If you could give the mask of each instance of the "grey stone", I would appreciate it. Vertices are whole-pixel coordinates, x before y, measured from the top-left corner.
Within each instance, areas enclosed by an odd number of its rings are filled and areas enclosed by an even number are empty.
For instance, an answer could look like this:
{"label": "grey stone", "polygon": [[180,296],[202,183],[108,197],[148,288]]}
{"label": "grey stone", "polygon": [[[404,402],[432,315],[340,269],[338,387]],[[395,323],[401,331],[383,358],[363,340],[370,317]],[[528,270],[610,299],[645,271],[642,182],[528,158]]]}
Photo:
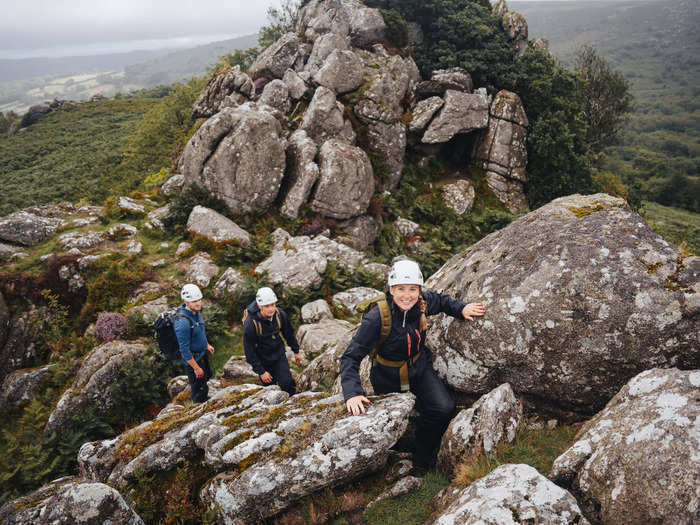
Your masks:
{"label": "grey stone", "polygon": [[304,71],[310,74],[312,79],[323,66],[329,56],[335,51],[345,51],[350,50],[346,37],[331,32],[320,36],[315,41],[310,55],[304,67]]}
{"label": "grey stone", "polygon": [[185,277],[187,281],[196,283],[199,287],[204,288],[208,287],[212,278],[218,274],[219,268],[212,260],[210,255],[205,252],[197,252],[189,261],[188,268]]}
{"label": "grey stone", "polygon": [[367,147],[380,163],[383,169],[378,175],[380,179],[382,189],[393,190],[398,186],[402,175],[406,146],[406,128],[403,122],[399,121],[393,124],[387,124],[383,122],[373,122],[367,125]]}
{"label": "grey stone", "polygon": [[295,33],[289,32],[280,37],[277,41],[265,50],[262,53],[251,66],[248,73],[253,80],[263,77],[267,77],[271,79],[281,79],[284,75],[285,71],[293,66],[296,60],[299,47],[300,41]]}
{"label": "grey stone", "polygon": [[409,127],[409,131],[416,132],[424,130],[435,114],[444,104],[443,99],[437,96],[434,96],[418,102],[412,112],[412,118]]}
{"label": "grey stone", "polygon": [[135,240],[132,240],[128,243],[127,248],[127,253],[131,255],[135,255],[140,254],[143,248],[143,247],[142,243]]}
{"label": "grey stone", "polygon": [[586,196],[575,195],[559,198],[488,236],[452,258],[425,283],[427,288],[485,303],[487,315],[471,324],[443,316],[430,323],[426,343],[434,352],[434,368],[455,390],[482,394],[507,381],[516,392],[538,397],[542,403],[551,402],[585,412],[600,409],[632,376],[651,367],[700,368],[698,345],[700,301],[692,300],[700,290],[700,258],[688,256],[653,232],[640,216],[633,212],[624,200],[601,194]]}
{"label": "grey stone", "polygon": [[446,90],[444,99],[445,103],[439,113],[432,121],[422,138],[422,142],[430,144],[448,142],[455,134],[467,133],[476,129],[487,128],[489,119],[488,103],[485,97],[479,94],[472,94],[451,90]]}
{"label": "grey stone", "polygon": [[369,203],[374,191],[374,180],[372,166],[366,153],[361,149],[336,140],[326,141],[320,149],[319,156],[320,177],[311,202],[311,209],[325,216],[342,219],[346,219],[361,215],[368,209]]}
{"label": "grey stone", "polygon": [[293,132],[289,139],[286,152],[287,158],[287,174],[282,188],[283,202],[280,208],[280,213],[289,218],[296,219],[300,208],[308,199],[314,184],[319,176],[319,168],[315,161],[318,148],[316,144],[302,128]]}
{"label": "grey stone", "polygon": [[493,454],[497,445],[501,442],[509,443],[513,442],[516,436],[516,432],[523,419],[523,413],[521,404],[516,398],[509,384],[505,383],[482,397],[470,408],[460,411],[451,422],[443,435],[438,455],[438,463],[443,470],[452,474],[461,463],[468,463],[474,461],[481,453],[488,454]]}
{"label": "grey stone", "polygon": [[24,211],[19,211],[0,219],[0,240],[23,245],[24,246],[32,246],[40,243],[52,236],[65,224],[64,220],[58,218],[44,217]]}
{"label": "grey stone", "polygon": [[223,200],[234,215],[251,212],[255,209],[265,209],[272,204],[277,196],[284,173],[286,141],[280,123],[271,113],[261,110],[251,102],[235,108],[225,108],[205,122],[195,133],[186,146],[183,156],[183,172],[187,185],[198,184],[204,187],[213,195]]}
{"label": "grey stone", "polygon": [[394,223],[395,229],[404,237],[411,237],[416,235],[420,227],[420,225],[414,222],[404,218],[398,217]]}
{"label": "grey stone", "polygon": [[131,307],[126,313],[127,318],[135,317],[138,318],[141,322],[150,326],[158,315],[162,312],[168,309],[168,301],[166,296],[163,296],[147,302],[143,304]]}
{"label": "grey stone", "polygon": [[169,178],[161,187],[163,194],[169,197],[173,197],[181,192],[184,182],[184,175],[180,174],[175,174]]}
{"label": "grey stone", "polygon": [[23,524],[42,525],[70,524],[79,525],[114,524],[129,525],[144,525],[143,521],[126,502],[122,496],[113,488],[101,483],[87,482],[74,477],[64,477],[47,484],[31,494],[5,504],[0,510],[0,521],[5,525],[19,525]]}
{"label": "grey stone", "polygon": [[339,359],[345,351],[355,331],[355,325],[343,320],[323,319],[316,323],[301,326],[298,333],[300,345],[306,355],[311,361],[297,379],[298,388],[304,390],[314,390],[331,385],[339,375]]}
{"label": "grey stone", "polygon": [[183,241],[179,243],[177,248],[175,254],[178,258],[180,256],[187,251],[192,247],[191,243]]}
{"label": "grey stone", "polygon": [[540,474],[532,466],[521,464],[503,464],[484,477],[472,483],[458,495],[456,500],[434,521],[434,525],[501,525],[507,523],[515,525],[525,525],[533,523],[539,523],[555,525],[591,525],[582,513],[575,499],[570,493],[559,487]]}
{"label": "grey stone", "polygon": [[630,380],[613,398],[603,410],[581,428],[576,437],[577,441],[554,462],[550,476],[557,484],[571,489],[589,518],[596,523],[652,523],[695,524],[700,518],[700,495],[698,491],[700,476],[700,404],[697,399],[700,388],[700,370],[685,371],[658,368],[643,372]]}
{"label": "grey stone", "polygon": [[220,278],[215,285],[213,292],[214,297],[218,299],[223,299],[228,296],[236,296],[247,288],[247,282],[244,276],[236,269],[229,267]]}
{"label": "grey stone", "polygon": [[288,88],[289,96],[294,100],[298,100],[305,94],[307,87],[303,79],[292,69],[288,69],[283,76],[282,80]]}
{"label": "grey stone", "polygon": [[470,181],[462,179],[443,187],[443,200],[446,206],[450,207],[459,215],[463,215],[469,213],[473,208],[475,197],[475,190],[473,185]]}
{"label": "grey stone", "polygon": [[363,215],[346,221],[341,222],[338,227],[345,235],[336,238],[337,241],[347,245],[356,250],[360,251],[364,250],[373,244],[379,234],[382,225],[373,217],[369,215]]}
{"label": "grey stone", "polygon": [[434,70],[430,80],[419,82],[416,86],[416,95],[423,97],[436,95],[440,96],[444,95],[447,90],[463,91],[468,93],[472,91],[473,87],[473,83],[470,74],[462,68],[457,67],[443,70]]}
{"label": "grey stone", "polygon": [[298,129],[305,130],[309,137],[320,145],[331,139],[338,139],[350,144],[354,143],[356,137],[349,122],[344,117],[344,106],[336,100],[335,92],[320,85],[316,90]]}
{"label": "grey stone", "polygon": [[502,20],[503,27],[511,40],[515,56],[521,56],[525,51],[527,47],[528,35],[528,26],[525,17],[519,13],[509,11],[504,14]]}
{"label": "grey stone", "polygon": [[120,240],[126,238],[130,238],[136,236],[138,233],[138,229],[130,224],[123,223],[119,223],[110,227],[106,232],[108,237],[113,240]]}
{"label": "grey stone", "polygon": [[123,366],[146,354],[147,348],[145,344],[136,342],[127,342],[118,340],[103,344],[93,349],[82,363],[71,386],[64,392],[50,416],[44,431],[47,436],[53,431],[60,431],[70,417],[90,407],[103,411],[109,409],[113,402],[109,388],[118,378]]}
{"label": "grey stone", "polygon": [[359,313],[356,308],[361,303],[366,300],[377,296],[384,295],[382,291],[367,287],[356,287],[337,293],[332,296],[332,302],[335,306],[348,311],[352,314],[356,314]]}
{"label": "grey stone", "polygon": [[257,375],[250,364],[249,365],[243,356],[232,356],[224,366],[222,373],[222,378],[228,381],[239,380],[253,377],[257,377]]}
{"label": "grey stone", "polygon": [[51,316],[45,308],[37,308],[31,303],[26,311],[16,313],[11,317],[7,312],[4,330],[5,334],[4,345],[0,347],[0,381],[4,380],[7,375],[14,370],[26,368],[36,361],[40,350],[35,341],[51,321]]}
{"label": "grey stone", "polygon": [[363,69],[362,62],[358,56],[350,50],[344,50],[334,49],[328,56],[323,65],[313,76],[313,80],[318,84],[333,90],[339,94],[356,90],[363,82]]}
{"label": "grey stone", "polygon": [[166,205],[151,211],[147,215],[148,220],[144,223],[144,227],[150,230],[157,230],[164,231],[164,226],[161,220],[162,219],[167,216],[170,210],[170,204]]}
{"label": "grey stone", "polygon": [[289,90],[284,82],[279,79],[275,79],[265,85],[265,86],[259,99],[259,103],[268,105],[286,114],[291,108],[291,101],[289,95]]}
{"label": "grey stone", "polygon": [[11,408],[16,408],[31,402],[34,398],[34,392],[44,378],[46,377],[50,370],[49,365],[35,369],[25,370],[18,370],[11,373],[4,379],[0,392],[0,410],[7,410]]}
{"label": "grey stone", "polygon": [[391,487],[379,495],[371,502],[369,506],[373,505],[382,500],[393,498],[406,494],[412,491],[417,490],[423,485],[423,477],[407,476],[399,480]]}
{"label": "grey stone", "polygon": [[492,171],[486,171],[487,186],[493,193],[505,206],[510,213],[519,214],[529,210],[524,188],[523,182],[505,177]]}
{"label": "grey stone", "polygon": [[137,214],[145,214],[145,206],[139,203],[133,199],[129,197],[124,196],[120,196],[117,200],[117,205],[120,210],[130,213]]}
{"label": "grey stone", "polygon": [[254,96],[254,88],[253,83],[249,76],[245,73],[241,72],[239,65],[234,67],[220,72],[213,76],[198,98],[193,106],[192,114],[194,118],[208,118],[212,116],[222,109],[226,104],[227,98],[230,105],[230,97],[234,97],[239,101],[237,105],[246,101]]}
{"label": "grey stone", "polygon": [[333,319],[333,315],[327,302],[323,299],[317,299],[319,300],[304,304],[301,309],[301,318],[304,323],[316,323],[324,319]]}
{"label": "grey stone", "polygon": [[192,210],[187,222],[187,229],[190,234],[204,237],[216,242],[230,242],[234,241],[243,246],[250,244],[250,235],[233,221],[213,210],[197,205]]}
{"label": "grey stone", "polygon": [[369,47],[373,44],[384,39],[386,28],[383,18],[379,10],[375,8],[368,8],[358,0],[345,0],[341,2],[325,2],[317,0],[312,0],[300,10],[296,29],[299,34],[303,34],[309,41],[314,41],[324,34],[331,33],[344,37],[349,37],[351,44],[356,47]]}

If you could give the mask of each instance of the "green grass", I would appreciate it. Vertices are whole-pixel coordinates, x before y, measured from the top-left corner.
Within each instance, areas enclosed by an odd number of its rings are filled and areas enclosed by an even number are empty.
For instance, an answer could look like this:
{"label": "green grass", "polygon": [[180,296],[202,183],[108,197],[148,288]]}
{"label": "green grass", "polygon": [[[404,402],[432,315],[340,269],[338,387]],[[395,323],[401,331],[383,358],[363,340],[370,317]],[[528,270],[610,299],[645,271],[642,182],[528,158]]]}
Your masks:
{"label": "green grass", "polygon": [[158,99],[144,98],[140,99],[104,99],[82,104],[74,108],[55,112],[17,134],[0,140],[0,180],[3,186],[3,197],[0,201],[0,217],[23,207],[68,200],[74,202],[81,199],[101,203],[115,182],[110,176],[115,166],[119,165],[123,158],[126,138],[135,131],[143,115],[157,103]]}
{"label": "green grass", "polygon": [[641,214],[654,231],[670,242],[679,245],[684,242],[687,250],[695,254],[700,253],[700,214],[651,202],[644,202],[641,210]]}

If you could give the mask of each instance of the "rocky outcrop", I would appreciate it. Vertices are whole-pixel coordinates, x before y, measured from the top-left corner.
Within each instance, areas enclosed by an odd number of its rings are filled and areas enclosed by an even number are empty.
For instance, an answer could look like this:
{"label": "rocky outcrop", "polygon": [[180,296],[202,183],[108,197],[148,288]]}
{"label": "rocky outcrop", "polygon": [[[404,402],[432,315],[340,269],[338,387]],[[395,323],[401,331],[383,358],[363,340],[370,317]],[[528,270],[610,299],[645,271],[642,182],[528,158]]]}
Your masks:
{"label": "rocky outcrop", "polygon": [[372,216],[364,215],[343,222],[338,225],[339,229],[345,234],[336,238],[336,240],[353,248],[360,251],[364,250],[373,244],[379,234],[381,227],[380,222]]}
{"label": "rocky outcrop", "polygon": [[206,252],[199,252],[192,257],[189,261],[188,267],[185,276],[188,282],[196,283],[199,287],[204,288],[208,287],[211,281],[218,273],[220,269],[212,260],[210,255]]}
{"label": "rocky outcrop", "polygon": [[483,94],[473,94],[452,90],[446,90],[444,97],[444,104],[437,115],[432,121],[421,139],[423,143],[429,144],[442,143],[449,141],[454,135],[467,133],[476,129],[482,129],[488,127],[489,117],[488,100]]}
{"label": "rocky outcrop", "polygon": [[474,147],[473,157],[475,164],[486,171],[489,187],[497,197],[511,212],[516,213],[528,210],[523,184],[526,180],[525,173],[527,162],[526,140],[528,120],[520,99],[516,94],[502,89],[496,96],[491,104],[489,125],[487,130],[481,133]]}
{"label": "rocky outcrop", "polygon": [[245,73],[240,71],[240,66],[234,66],[233,68],[222,71],[214,75],[198,98],[193,106],[193,110],[192,114],[193,118],[207,118],[212,116],[223,108],[226,98],[232,96],[242,102],[251,99],[254,95],[254,87],[251,78]]}
{"label": "rocky outcrop", "polygon": [[169,197],[173,197],[178,194],[179,194],[184,184],[184,176],[181,174],[175,174],[168,179],[161,187],[163,194]]}
{"label": "rocky outcrop", "polygon": [[308,199],[313,187],[319,176],[319,169],[315,160],[318,149],[316,144],[302,128],[294,132],[289,138],[286,151],[287,172],[282,190],[283,200],[279,213],[289,218],[296,219],[300,208]]}
{"label": "rocky outcrop", "polygon": [[473,461],[481,453],[490,454],[494,453],[496,445],[501,442],[511,443],[515,439],[517,430],[523,419],[522,407],[507,383],[502,385],[480,398],[471,408],[460,411],[451,422],[443,435],[438,455],[438,465],[447,472],[453,472],[460,463]]}
{"label": "rocky outcrop", "polygon": [[319,166],[320,174],[318,183],[311,202],[311,209],[325,216],[342,219],[346,219],[362,215],[368,209],[370,200],[374,192],[374,180],[372,167],[367,155],[362,149],[349,145],[337,140],[328,140],[321,146],[319,154]]}
{"label": "rocky outcrop", "polygon": [[377,42],[381,41],[385,36],[386,25],[379,9],[366,7],[360,0],[345,0],[341,2],[328,2],[321,0],[311,0],[300,10],[296,28],[296,32],[312,42],[316,41],[321,35],[332,33],[343,38],[347,38],[354,47],[366,48]]}
{"label": "rocky outcrop", "polygon": [[22,245],[27,246],[32,246],[41,243],[49,237],[54,235],[65,223],[63,219],[52,217],[46,217],[32,213],[23,210],[9,215],[0,219],[0,240]]}
{"label": "rocky outcrop", "polygon": [[461,492],[458,497],[433,523],[437,525],[454,525],[501,524],[526,525],[534,523],[557,525],[589,525],[573,496],[550,481],[528,465],[520,464],[505,464],[498,467],[489,474],[474,482]]}
{"label": "rocky outcrop", "polygon": [[338,34],[330,32],[320,36],[314,41],[310,55],[304,67],[304,72],[309,74],[312,77],[317,74],[331,54],[335,51],[346,51],[351,50],[346,37]]}
{"label": "rocky outcrop", "polygon": [[306,131],[307,135],[319,145],[331,139],[337,139],[352,145],[356,137],[349,120],[345,119],[343,104],[337,101],[333,91],[323,86],[318,86],[300,124],[298,129]]}
{"label": "rocky outcrop", "polygon": [[452,184],[448,184],[443,187],[443,200],[446,206],[454,210],[459,215],[463,215],[471,212],[474,204],[475,196],[475,190],[473,184],[468,180],[461,179]]}
{"label": "rocky outcrop", "polygon": [[35,364],[39,356],[40,348],[36,343],[39,337],[51,319],[45,308],[37,308],[31,304],[29,309],[25,312],[15,314],[12,318],[8,318],[6,332],[5,344],[0,347],[0,381],[4,380],[7,375],[14,370],[26,368]]}
{"label": "rocky outcrop", "polygon": [[416,95],[423,97],[441,96],[445,94],[447,90],[454,90],[469,93],[473,90],[473,83],[470,74],[465,70],[458,67],[448,69],[432,71],[430,80],[419,82],[416,86]]}
{"label": "rocky outcrop", "polygon": [[437,112],[444,104],[444,100],[436,95],[418,102],[412,112],[412,118],[409,127],[409,131],[414,132],[418,132],[424,130]]}
{"label": "rocky outcrop", "polygon": [[233,221],[213,210],[197,205],[192,209],[187,222],[187,229],[190,234],[204,237],[216,242],[229,242],[233,241],[243,246],[250,244],[250,235]]}
{"label": "rocky outcrop", "polygon": [[236,296],[245,290],[247,285],[247,282],[245,278],[239,271],[234,268],[229,267],[222,275],[217,282],[214,288],[213,293],[214,297],[218,299],[224,299],[228,296]]}
{"label": "rocky outcrop", "polygon": [[673,368],[648,370],[631,379],[598,415],[584,424],[577,436],[577,441],[554,462],[550,477],[560,485],[571,488],[592,523],[638,523],[691,524],[700,521],[700,431],[698,427],[700,420],[700,370],[682,371]]}
{"label": "rocky outcrop", "polygon": [[166,295],[132,307],[126,312],[126,317],[135,319],[139,322],[150,326],[160,313],[168,309],[168,301]]}
{"label": "rocky outcrop", "polygon": [[0,410],[7,410],[11,408],[15,408],[28,403],[34,399],[34,391],[51,370],[47,365],[40,368],[28,370],[20,370],[10,373],[4,380],[0,389]]}
{"label": "rocky outcrop", "polygon": [[328,55],[323,64],[313,77],[314,82],[321,86],[328,88],[340,94],[356,90],[363,82],[363,71],[362,62],[358,56],[350,50],[340,50],[336,48]]}
{"label": "rocky outcrop", "polygon": [[527,47],[528,35],[528,25],[525,17],[521,14],[516,12],[508,11],[503,15],[502,24],[512,43],[513,52],[515,56],[521,56],[525,51]]}
{"label": "rocky outcrop", "polygon": [[225,108],[204,123],[186,145],[183,155],[183,174],[187,185],[197,184],[203,186],[213,195],[223,200],[234,215],[265,209],[272,204],[277,196],[284,173],[286,141],[280,123],[270,112],[264,111],[251,102],[235,108]]}
{"label": "rocky outcrop", "polygon": [[290,97],[294,100],[298,100],[305,94],[307,87],[303,79],[292,69],[288,69],[285,73],[282,79],[286,86],[287,86]]}
{"label": "rocky outcrop", "polygon": [[162,220],[164,218],[169,214],[170,210],[170,205],[168,204],[151,211],[147,215],[148,220],[144,223],[144,227],[149,230],[157,230],[164,231],[165,229]]}
{"label": "rocky outcrop", "polygon": [[362,302],[368,299],[384,295],[382,291],[367,287],[355,287],[344,291],[334,294],[332,298],[332,302],[335,306],[354,314],[358,314],[357,308]]}
{"label": "rocky outcrop", "polygon": [[223,367],[222,374],[222,379],[229,381],[239,381],[243,379],[249,380],[257,377],[257,375],[250,364],[249,365],[243,356],[232,356]]}
{"label": "rocky outcrop", "polygon": [[29,495],[13,501],[0,508],[0,521],[5,525],[21,525],[25,524],[40,525],[70,524],[81,525],[115,524],[128,525],[144,525],[143,521],[129,506],[121,495],[114,489],[102,483],[86,482],[74,477],[65,477],[49,483]]}
{"label": "rocky outcrop", "polygon": [[285,34],[278,40],[264,51],[261,54],[251,66],[248,72],[250,76],[253,80],[260,78],[266,77],[270,79],[282,79],[287,69],[291,68],[296,61],[299,49],[300,41],[296,33],[290,32]]}
{"label": "rocky outcrop", "polygon": [[283,81],[279,79],[276,79],[266,84],[261,95],[258,100],[260,104],[265,104],[285,114],[288,113],[291,108],[291,100],[289,94],[289,89]]}
{"label": "rocky outcrop", "polygon": [[61,247],[66,250],[76,249],[81,250],[88,250],[96,247],[105,242],[108,239],[104,231],[76,231],[59,236],[58,241]]}
{"label": "rocky outcrop", "polygon": [[59,431],[72,416],[85,409],[93,407],[101,411],[106,411],[111,407],[112,403],[109,386],[115,383],[119,376],[123,366],[145,355],[147,351],[146,344],[135,342],[113,341],[101,345],[93,349],[81,365],[71,386],[64,392],[50,416],[44,430],[47,435],[54,431]]}
{"label": "rocky outcrop", "polygon": [[298,335],[300,347],[311,361],[297,379],[297,385],[299,389],[314,390],[322,386],[328,386],[332,384],[339,373],[339,359],[347,347],[354,332],[355,325],[342,320],[330,319],[324,319],[316,323],[309,325],[302,325],[299,329]]}
{"label": "rocky outcrop", "polygon": [[471,324],[446,317],[432,318],[427,343],[434,351],[434,367],[455,390],[483,393],[507,381],[514,390],[556,404],[563,404],[587,412],[601,408],[634,374],[657,366],[700,367],[696,336],[700,331],[700,258],[687,256],[653,232],[621,199],[600,194],[582,197],[577,195],[557,199],[485,238],[454,257],[427,281],[426,286],[463,299],[484,301],[487,315]]}
{"label": "rocky outcrop", "polygon": [[[301,318],[304,323],[316,323],[324,319],[333,319],[333,315],[327,302],[323,299],[319,299],[317,300],[303,305],[301,309]],[[298,337],[301,337],[300,333]]]}

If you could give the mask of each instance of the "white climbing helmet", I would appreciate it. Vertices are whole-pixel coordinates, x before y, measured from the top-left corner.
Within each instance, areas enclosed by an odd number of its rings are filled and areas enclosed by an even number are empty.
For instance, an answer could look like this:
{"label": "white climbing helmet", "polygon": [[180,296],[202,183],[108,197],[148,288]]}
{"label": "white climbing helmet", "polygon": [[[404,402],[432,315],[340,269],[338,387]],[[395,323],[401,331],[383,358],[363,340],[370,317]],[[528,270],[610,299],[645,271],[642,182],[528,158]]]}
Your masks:
{"label": "white climbing helmet", "polygon": [[388,285],[391,286],[402,284],[417,284],[415,285],[423,286],[424,281],[423,276],[418,264],[416,262],[408,260],[402,260],[394,263],[390,271],[388,278]]}
{"label": "white climbing helmet", "polygon": [[277,297],[272,289],[268,287],[262,287],[257,291],[256,296],[256,301],[259,306],[263,306],[275,303],[277,302]]}
{"label": "white climbing helmet", "polygon": [[193,302],[202,299],[203,295],[200,289],[197,285],[193,284],[185,284],[181,291],[181,297],[183,301],[189,302]]}

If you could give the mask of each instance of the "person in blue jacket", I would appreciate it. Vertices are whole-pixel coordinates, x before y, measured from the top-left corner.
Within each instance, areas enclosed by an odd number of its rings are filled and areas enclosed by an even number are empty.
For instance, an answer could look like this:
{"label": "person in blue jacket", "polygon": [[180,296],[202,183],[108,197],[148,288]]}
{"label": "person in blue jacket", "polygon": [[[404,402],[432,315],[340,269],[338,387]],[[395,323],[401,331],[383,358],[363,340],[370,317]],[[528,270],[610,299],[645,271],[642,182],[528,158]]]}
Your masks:
{"label": "person in blue jacket", "polygon": [[280,336],[282,336],[293,352],[296,364],[301,364],[302,357],[294,330],[285,311],[277,306],[277,298],[273,290],[268,287],[261,287],[256,294],[256,300],[247,307],[247,313],[243,326],[243,342],[246,359],[263,383],[268,385],[276,383],[291,396],[296,393],[296,385],[291,373],[285,350],[285,345]]}
{"label": "person in blue jacket", "polygon": [[201,314],[203,294],[196,284],[185,284],[181,291],[181,297],[184,303],[178,310],[178,314],[173,322],[173,326],[191,389],[191,401],[201,403],[208,400],[208,381],[212,376],[208,355],[214,353],[214,347],[208,343],[203,319]]}
{"label": "person in blue jacket", "polygon": [[[391,328],[385,340],[381,343],[372,363],[370,379],[376,395],[410,390],[417,398],[417,407],[421,414],[421,421],[417,430],[414,452],[414,465],[420,469],[431,468],[434,464],[440,440],[451,419],[455,405],[445,386],[433,368],[431,350],[425,346],[426,336],[426,316],[444,313],[453,317],[473,321],[473,317],[485,315],[485,307],[480,303],[466,303],[446,295],[422,289],[424,280],[418,264],[409,260],[401,260],[394,264],[389,272],[386,300],[391,317]],[[380,308],[374,307],[363,316],[360,326],[340,360],[342,390],[348,412],[354,416],[365,412],[365,404],[370,404],[361,385],[359,369],[362,359],[380,343],[381,329]]]}

